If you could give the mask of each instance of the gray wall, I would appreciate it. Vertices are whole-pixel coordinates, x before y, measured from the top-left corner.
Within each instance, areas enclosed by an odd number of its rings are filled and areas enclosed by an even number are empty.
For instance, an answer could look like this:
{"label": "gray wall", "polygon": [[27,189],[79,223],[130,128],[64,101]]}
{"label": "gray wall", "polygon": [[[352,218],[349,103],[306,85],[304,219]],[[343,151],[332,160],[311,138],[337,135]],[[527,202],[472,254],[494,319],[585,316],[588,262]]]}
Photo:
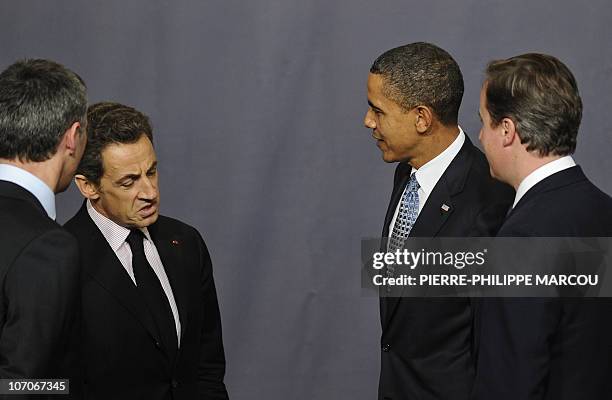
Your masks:
{"label": "gray wall", "polygon": [[[222,311],[228,367],[227,384],[233,399],[374,399],[378,375],[380,329],[377,300],[361,296],[359,286],[360,238],[379,235],[391,188],[393,166],[384,164],[362,121],[366,108],[365,85],[369,65],[380,52],[407,42],[424,40],[439,44],[454,55],[465,73],[466,90],[460,124],[476,142],[478,130],[478,95],[485,62],[534,50],[553,54],[568,64],[577,77],[586,108],[576,158],[591,179],[612,194],[609,117],[612,106],[612,7],[609,0],[573,1],[459,1],[285,0],[137,1],[113,0],[97,1],[4,1],[0,4],[0,69],[22,57],[52,58],[79,72],[88,83],[91,101],[113,100],[133,105],[149,114],[153,120],[161,172],[162,211],[192,224],[202,232],[211,250]],[[59,220],[64,221],[75,212],[81,201],[74,188],[59,197]]]}

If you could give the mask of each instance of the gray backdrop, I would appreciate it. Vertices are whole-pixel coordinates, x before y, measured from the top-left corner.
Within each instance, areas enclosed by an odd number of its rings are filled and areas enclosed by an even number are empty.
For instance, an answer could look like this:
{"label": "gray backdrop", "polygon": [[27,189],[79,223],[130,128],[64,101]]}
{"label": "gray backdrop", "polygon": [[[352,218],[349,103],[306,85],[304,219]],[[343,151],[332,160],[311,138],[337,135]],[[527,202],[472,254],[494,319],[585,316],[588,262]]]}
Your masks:
{"label": "gray backdrop", "polygon": [[[360,238],[379,235],[392,184],[393,166],[383,163],[367,129],[361,127],[366,105],[365,86],[369,65],[383,50],[420,39],[438,44],[455,56],[465,75],[466,91],[459,121],[471,138],[478,141],[478,95],[485,62],[534,50],[553,54],[568,64],[578,79],[585,107],[576,158],[591,179],[608,193],[612,193],[609,117],[612,106],[612,7],[609,0],[573,1],[462,1],[282,0],[139,1],[111,0],[99,1],[2,1],[0,7],[1,69],[21,57],[53,58],[78,72],[88,83],[91,101],[113,100],[130,104],[151,115],[160,165],[163,213],[184,220],[200,229],[212,253],[222,314],[227,358],[227,383],[232,399],[375,399],[378,375],[380,326],[377,299],[361,297],[359,276]],[[59,221],[64,221],[74,213],[82,200],[73,188],[58,199]]]}

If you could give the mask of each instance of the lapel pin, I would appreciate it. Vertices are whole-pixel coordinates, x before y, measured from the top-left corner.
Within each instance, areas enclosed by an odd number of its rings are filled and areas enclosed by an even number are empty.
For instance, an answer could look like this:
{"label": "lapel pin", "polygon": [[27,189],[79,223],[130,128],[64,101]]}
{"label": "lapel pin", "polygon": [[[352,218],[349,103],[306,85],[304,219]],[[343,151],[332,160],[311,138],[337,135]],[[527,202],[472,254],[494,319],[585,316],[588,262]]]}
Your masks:
{"label": "lapel pin", "polygon": [[450,210],[450,206],[449,206],[446,204],[442,204],[441,207],[441,211],[444,212],[448,212]]}
{"label": "lapel pin", "polygon": [[170,242],[174,245],[179,245],[179,241],[177,240],[173,240]]}

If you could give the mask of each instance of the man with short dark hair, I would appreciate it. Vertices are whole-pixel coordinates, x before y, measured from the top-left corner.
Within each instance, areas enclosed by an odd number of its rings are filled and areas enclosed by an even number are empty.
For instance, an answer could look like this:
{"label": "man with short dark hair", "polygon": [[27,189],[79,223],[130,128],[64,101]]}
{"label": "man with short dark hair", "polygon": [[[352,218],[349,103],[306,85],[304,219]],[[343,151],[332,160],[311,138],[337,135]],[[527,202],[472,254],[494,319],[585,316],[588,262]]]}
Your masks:
{"label": "man with short dark hair", "polygon": [[199,233],[193,228],[179,221],[159,215],[159,198],[157,162],[149,119],[136,109],[116,103],[97,103],[88,109],[88,144],[76,175],[76,184],[86,200],[78,213],[65,225],[78,239],[81,252],[82,274],[83,352],[86,395],[88,399],[136,399],[159,400],[228,399],[224,382],[225,362],[221,331],[221,324],[209,253]]}
{"label": "man with short dark hair", "polygon": [[[475,147],[457,124],[459,108],[463,94],[463,79],[458,64],[445,50],[428,43],[413,43],[387,51],[373,63],[368,79],[368,99],[369,107],[363,124],[370,129],[385,162],[399,162],[395,172],[394,186],[383,229],[383,251],[394,251],[402,247],[407,237],[437,237],[490,236],[496,233],[511,202],[512,190],[489,177],[489,167],[483,154]],[[381,298],[382,346],[379,399],[421,399],[460,400],[468,398],[474,380],[473,337],[472,323],[477,303],[466,298],[446,299],[433,299],[389,297]],[[392,268],[387,268],[387,276],[393,276]]]}
{"label": "man with short dark hair", "polygon": [[[612,199],[591,183],[570,155],[574,152],[582,111],[582,104],[575,79],[570,70],[556,58],[542,54],[525,54],[504,60],[493,61],[488,66],[480,97],[480,114],[482,121],[480,137],[494,177],[513,186],[517,193],[512,208],[497,236],[533,237],[612,237]],[[612,325],[612,302],[608,299],[566,298],[534,299],[483,299],[480,319],[481,326],[478,347],[477,375],[473,398],[478,400],[529,399],[609,399],[612,392],[612,382],[610,378]]]}
{"label": "man with short dark hair", "polygon": [[77,372],[79,276],[77,241],[55,222],[56,215],[54,195],[65,190],[70,183],[85,147],[86,86],[80,77],[63,66],[52,61],[37,59],[16,62],[0,73],[0,283],[0,378],[74,378],[69,387],[72,394],[78,393],[78,382],[74,379]]}

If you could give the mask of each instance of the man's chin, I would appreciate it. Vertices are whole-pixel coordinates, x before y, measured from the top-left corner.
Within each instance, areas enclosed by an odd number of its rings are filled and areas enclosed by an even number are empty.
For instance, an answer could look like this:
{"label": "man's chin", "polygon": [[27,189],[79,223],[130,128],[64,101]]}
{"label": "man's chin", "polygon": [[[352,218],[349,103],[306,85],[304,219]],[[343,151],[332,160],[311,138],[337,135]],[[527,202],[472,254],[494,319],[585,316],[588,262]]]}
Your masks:
{"label": "man's chin", "polygon": [[141,219],[135,222],[131,228],[145,228],[151,225],[156,222],[159,216],[159,212],[156,212],[151,215]]}
{"label": "man's chin", "polygon": [[497,180],[501,181],[501,180],[498,174],[497,175],[491,166],[490,166],[489,170],[491,177]]}
{"label": "man's chin", "polygon": [[143,227],[146,226],[148,226],[156,222],[159,216],[159,214],[160,213],[156,212],[155,213],[148,217],[143,219]]}
{"label": "man's chin", "polygon": [[499,175],[501,174],[494,173],[496,172],[490,167],[490,174],[492,178],[503,183],[505,183],[512,186],[511,182],[507,179],[506,179]]}
{"label": "man's chin", "polygon": [[396,158],[389,154],[383,153],[382,156],[383,161],[387,163],[394,163],[398,161]]}

